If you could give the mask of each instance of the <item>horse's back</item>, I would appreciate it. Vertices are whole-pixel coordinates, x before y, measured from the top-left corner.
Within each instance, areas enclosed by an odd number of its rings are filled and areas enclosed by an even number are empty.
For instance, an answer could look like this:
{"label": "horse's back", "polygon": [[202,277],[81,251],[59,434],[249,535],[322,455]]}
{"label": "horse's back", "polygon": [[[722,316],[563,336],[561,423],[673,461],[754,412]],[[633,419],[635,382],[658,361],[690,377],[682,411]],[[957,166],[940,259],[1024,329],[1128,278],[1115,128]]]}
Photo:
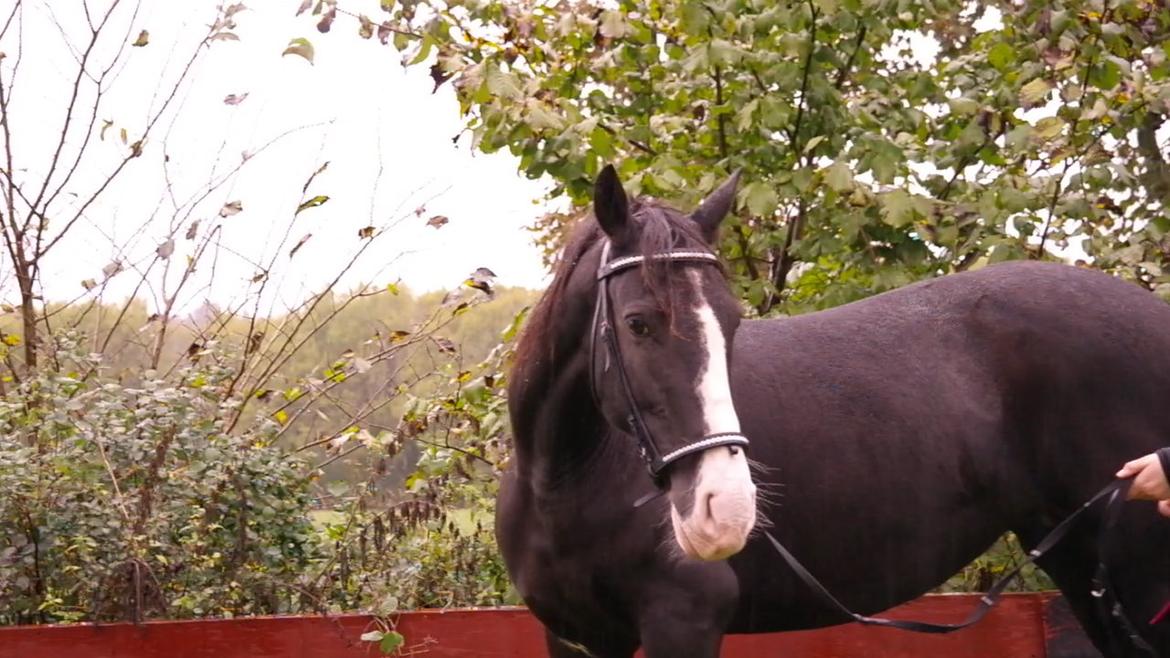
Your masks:
{"label": "horse's back", "polygon": [[[1121,462],[1170,442],[1170,406],[1161,402],[1170,386],[1170,307],[1138,287],[1097,272],[1053,264],[1013,263],[923,282],[828,311],[782,319],[745,322],[737,334],[733,355],[733,389],[752,457],[770,469],[763,479],[779,488],[780,499],[766,510],[781,537],[831,588],[862,609],[879,610],[928,590],[979,554],[997,536],[1036,517],[1062,515],[1107,482]],[[781,624],[763,609],[804,597],[805,587],[787,576],[770,576],[756,588],[762,598],[745,604],[757,624]],[[738,559],[738,568],[755,573],[774,558],[760,541]],[[809,612],[789,612],[784,626],[818,625],[834,617],[813,607]]]}

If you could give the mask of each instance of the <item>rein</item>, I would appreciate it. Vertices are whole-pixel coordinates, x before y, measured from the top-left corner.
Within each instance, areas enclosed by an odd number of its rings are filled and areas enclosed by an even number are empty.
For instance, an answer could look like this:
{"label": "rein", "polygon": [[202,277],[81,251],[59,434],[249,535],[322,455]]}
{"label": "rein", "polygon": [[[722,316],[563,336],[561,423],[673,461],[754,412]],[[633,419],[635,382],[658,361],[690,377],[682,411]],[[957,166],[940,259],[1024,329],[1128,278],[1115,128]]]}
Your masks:
{"label": "rein", "polygon": [[[597,387],[598,378],[595,371],[598,358],[596,342],[600,340],[607,347],[603,371],[608,371],[611,365],[615,366],[628,409],[626,420],[637,442],[639,453],[660,493],[664,488],[662,473],[667,466],[685,456],[719,446],[748,446],[749,440],[739,432],[721,432],[705,435],[692,442],[664,454],[646,424],[638,407],[621,354],[619,342],[615,333],[608,284],[610,277],[625,270],[644,265],[648,259],[658,261],[703,263],[718,264],[718,257],[711,252],[700,250],[674,250],[656,253],[649,256],[640,255],[609,259],[610,243],[607,239],[603,244],[597,278],[599,285],[591,332],[590,347],[591,356],[590,371],[591,390],[596,404],[601,409]],[[640,505],[655,495],[639,501]]]}
{"label": "rein", "polygon": [[[1119,478],[1103,488],[1055,527],[1027,554],[1026,559],[993,584],[965,620],[957,623],[937,623],[866,616],[852,611],[831,594],[770,532],[764,530],[764,535],[802,582],[833,608],[863,625],[879,626],[930,634],[947,634],[970,626],[982,620],[997,602],[1010,582],[1028,565],[1045,555],[1063,539],[1086,511],[1097,502],[1107,498],[1105,519],[1099,539],[1099,552],[1101,556],[1094,582],[1093,597],[1097,600],[1100,613],[1117,620],[1134,646],[1152,655],[1157,655],[1152,647],[1139,635],[1123,609],[1110,584],[1104,561],[1104,541],[1107,531],[1114,527],[1132,480]],[[1153,625],[1160,620],[1161,614],[1149,622]]]}

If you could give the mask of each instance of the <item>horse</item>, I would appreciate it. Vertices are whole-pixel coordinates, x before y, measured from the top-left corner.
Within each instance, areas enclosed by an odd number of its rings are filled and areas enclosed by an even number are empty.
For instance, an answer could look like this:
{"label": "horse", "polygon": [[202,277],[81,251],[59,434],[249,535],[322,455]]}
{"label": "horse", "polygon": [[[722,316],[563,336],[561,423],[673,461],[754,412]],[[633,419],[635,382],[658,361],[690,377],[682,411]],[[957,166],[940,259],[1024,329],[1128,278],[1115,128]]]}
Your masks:
{"label": "horse", "polygon": [[[605,167],[595,181],[592,218],[578,225],[564,248],[551,284],[535,307],[517,344],[507,390],[514,453],[500,483],[495,530],[511,582],[545,629],[550,657],[628,658],[641,648],[647,658],[717,657],[723,635],[809,629],[848,622],[781,564],[760,530],[772,531],[844,604],[865,614],[887,609],[936,588],[1010,530],[1028,550],[1106,482],[1121,463],[1170,443],[1170,307],[1138,286],[1101,272],[1052,262],[1008,262],[934,278],[832,309],[789,317],[746,320],[713,251],[720,223],[733,207],[739,174],[726,180],[689,215],[657,199],[628,197],[613,167]],[[1146,655],[1127,639],[1118,619],[1100,611],[1092,582],[1098,562],[1108,565],[1112,586],[1130,624],[1159,656],[1170,656],[1170,623],[1147,622],[1170,598],[1170,525],[1149,503],[1129,502],[1102,540],[1103,510],[1092,507],[1038,564],[1056,582],[1093,644],[1106,656]]]}

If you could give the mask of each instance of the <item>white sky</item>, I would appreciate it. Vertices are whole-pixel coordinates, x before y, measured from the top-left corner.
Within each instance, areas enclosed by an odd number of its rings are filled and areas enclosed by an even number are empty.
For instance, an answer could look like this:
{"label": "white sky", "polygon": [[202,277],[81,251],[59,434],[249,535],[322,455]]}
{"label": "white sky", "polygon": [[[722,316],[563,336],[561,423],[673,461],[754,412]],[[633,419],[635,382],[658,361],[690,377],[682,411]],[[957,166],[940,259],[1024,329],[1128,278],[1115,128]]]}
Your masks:
{"label": "white sky", "polygon": [[[547,279],[526,227],[542,212],[537,202],[549,185],[518,175],[514,156],[472,153],[468,133],[454,147],[450,139],[462,130],[457,103],[448,85],[433,94],[425,66],[404,71],[393,48],[357,38],[355,21],[339,15],[331,34],[319,35],[310,19],[294,17],[296,1],[254,0],[238,17],[240,42],[218,42],[197,64],[176,108],[152,134],[144,152],[86,215],[87,223],[49,259],[44,277],[46,299],[69,299],[83,293],[82,279],[103,280],[102,269],[129,242],[128,262],[143,262],[166,237],[172,216],[164,196],[163,145],[170,158],[171,182],[181,200],[239,162],[241,152],[252,151],[283,132],[307,126],[249,161],[238,178],[210,196],[192,216],[208,222],[226,202],[240,200],[244,212],[224,220],[223,251],[208,289],[195,290],[183,306],[238,298],[257,269],[249,261],[278,252],[279,305],[292,304],[323,285],[358,244],[358,229],[406,213],[411,215],[371,249],[342,287],[364,280],[386,284],[400,278],[417,291],[454,287],[480,265],[493,269],[500,284],[540,287]],[[147,28],[151,43],[130,50],[98,117],[115,121],[103,142],[95,140],[71,190],[85,194],[126,151],[117,134],[125,126],[131,143],[141,134],[148,108],[161,103],[159,80],[172,82],[215,15],[216,0],[143,0],[128,40]],[[81,0],[33,0],[26,3],[20,46],[23,52],[10,110],[17,175],[38,183],[56,145],[76,64],[50,16],[51,11],[79,45],[85,35]],[[324,161],[331,162],[307,193],[330,195],[329,203],[298,215],[287,245],[278,243],[301,198],[303,181]],[[314,66],[296,56],[280,56],[291,37],[309,37],[317,48]],[[107,299],[126,298],[139,277],[130,271],[114,276],[104,294]],[[106,63],[131,22],[128,10],[117,15],[119,28],[97,52]],[[0,44],[6,85],[18,47],[14,29]],[[0,267],[0,299],[11,304],[18,298],[8,263]],[[186,223],[178,232],[174,263],[182,263],[194,244],[182,239]],[[450,223],[438,230],[424,225],[433,214],[447,215]],[[313,236],[291,261],[287,252],[307,232]],[[224,105],[224,96],[248,93],[239,106]],[[408,212],[433,196],[421,218]],[[67,144],[75,149],[85,134],[80,127]],[[109,0],[87,0],[96,14]],[[376,15],[378,0],[372,0],[369,14]],[[26,194],[39,189],[26,182]],[[57,207],[67,217],[68,203]]]}

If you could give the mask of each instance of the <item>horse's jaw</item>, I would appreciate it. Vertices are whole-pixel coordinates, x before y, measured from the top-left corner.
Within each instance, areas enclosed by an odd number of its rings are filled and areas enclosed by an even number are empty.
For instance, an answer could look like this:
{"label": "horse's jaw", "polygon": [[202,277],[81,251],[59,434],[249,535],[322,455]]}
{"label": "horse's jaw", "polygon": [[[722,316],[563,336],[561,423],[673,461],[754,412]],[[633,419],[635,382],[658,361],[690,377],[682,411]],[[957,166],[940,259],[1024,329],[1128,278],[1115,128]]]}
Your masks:
{"label": "horse's jaw", "polygon": [[693,499],[687,514],[680,514],[675,504],[671,504],[671,520],[676,540],[686,556],[707,561],[723,560],[739,552],[745,546],[756,519],[756,487],[752,481],[746,456],[743,450],[722,447],[709,450],[702,454],[693,489]]}

